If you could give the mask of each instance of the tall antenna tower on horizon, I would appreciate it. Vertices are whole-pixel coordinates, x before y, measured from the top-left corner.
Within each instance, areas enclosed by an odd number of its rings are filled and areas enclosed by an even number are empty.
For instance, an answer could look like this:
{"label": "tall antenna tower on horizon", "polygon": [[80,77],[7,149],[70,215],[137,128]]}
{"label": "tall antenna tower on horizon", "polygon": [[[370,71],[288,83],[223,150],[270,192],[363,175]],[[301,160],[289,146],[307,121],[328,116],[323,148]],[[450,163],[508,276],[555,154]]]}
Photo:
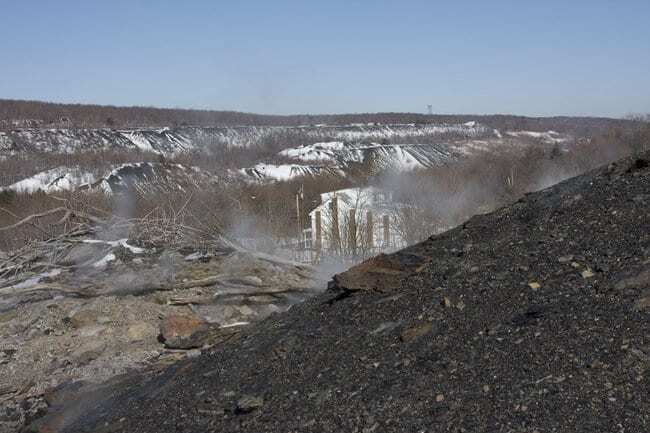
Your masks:
{"label": "tall antenna tower on horizon", "polygon": [[431,104],[428,104],[427,107],[428,115],[433,115],[433,109]]}

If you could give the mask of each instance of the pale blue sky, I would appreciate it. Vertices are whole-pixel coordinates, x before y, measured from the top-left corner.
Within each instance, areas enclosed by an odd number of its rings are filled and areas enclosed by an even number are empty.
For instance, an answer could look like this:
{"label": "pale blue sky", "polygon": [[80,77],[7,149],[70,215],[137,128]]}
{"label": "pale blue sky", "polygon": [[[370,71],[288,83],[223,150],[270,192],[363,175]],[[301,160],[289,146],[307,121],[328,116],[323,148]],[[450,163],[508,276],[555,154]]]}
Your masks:
{"label": "pale blue sky", "polygon": [[396,111],[424,112],[430,103],[436,113],[509,113],[529,115],[594,115],[617,116],[650,111],[650,0],[442,1],[207,1],[0,0],[0,98],[28,99],[105,104],[224,109],[276,114]]}

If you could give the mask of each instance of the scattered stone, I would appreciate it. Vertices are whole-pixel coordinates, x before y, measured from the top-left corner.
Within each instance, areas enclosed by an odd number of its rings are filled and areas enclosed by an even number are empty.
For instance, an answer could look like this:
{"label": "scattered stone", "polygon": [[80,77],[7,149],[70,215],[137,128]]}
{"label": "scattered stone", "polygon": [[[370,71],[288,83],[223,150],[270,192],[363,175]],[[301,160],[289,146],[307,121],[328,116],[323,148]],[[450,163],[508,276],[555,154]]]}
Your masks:
{"label": "scattered stone", "polygon": [[75,361],[80,365],[85,365],[99,358],[102,354],[102,350],[89,350],[84,352],[83,352],[75,357]]}
{"label": "scattered stone", "polygon": [[18,313],[17,310],[8,310],[10,311],[0,312],[0,323],[5,323],[10,321],[18,317]]}
{"label": "scattered stone", "polygon": [[186,352],[186,357],[189,358],[195,358],[200,356],[202,352],[201,351],[200,349],[191,349]]}
{"label": "scattered stone", "polygon": [[160,335],[166,347],[174,349],[189,349],[201,347],[209,328],[208,324],[201,318],[196,315],[191,315],[171,314],[164,319],[160,326]]}
{"label": "scattered stone", "polygon": [[97,317],[97,323],[100,324],[105,325],[110,324],[114,321],[108,316],[101,316]]}
{"label": "scattered stone", "polygon": [[535,305],[531,306],[523,313],[518,314],[514,316],[511,322],[514,325],[520,327],[527,326],[536,323],[537,320],[543,318],[545,314],[546,309],[543,307]]}
{"label": "scattered stone", "polygon": [[127,337],[129,341],[133,342],[140,341],[144,340],[148,338],[154,338],[156,334],[156,328],[152,325],[146,322],[138,322],[128,327],[127,332]]}
{"label": "scattered stone", "polygon": [[262,407],[264,402],[263,398],[256,396],[247,395],[241,397],[236,404],[235,413],[240,414],[245,414],[253,412],[253,411]]}
{"label": "scattered stone", "polygon": [[236,307],[236,308],[242,316],[249,316],[255,314],[255,311],[249,307],[245,305],[244,305]]}
{"label": "scattered stone", "polygon": [[583,198],[582,194],[577,194],[567,199],[562,202],[562,207],[566,208],[574,205],[582,200]]}
{"label": "scattered stone", "polygon": [[264,281],[260,278],[256,276],[249,275],[242,278],[242,280],[245,284],[249,285],[258,286],[262,286]]}
{"label": "scattered stone", "polygon": [[645,269],[638,273],[637,275],[620,280],[615,286],[616,290],[639,289],[650,289],[650,267],[649,269]]}
{"label": "scattered stone", "polygon": [[427,334],[433,331],[433,324],[429,322],[425,322],[408,328],[403,331],[400,335],[400,340],[404,342],[408,342],[418,338]]}
{"label": "scattered stone", "polygon": [[106,328],[108,327],[101,325],[95,325],[93,326],[87,326],[82,329],[79,333],[80,336],[86,338],[91,337],[95,337],[101,334],[108,329]]}
{"label": "scattered stone", "polygon": [[650,296],[645,296],[647,297],[642,298],[635,302],[634,307],[635,311],[640,311],[645,309],[650,308]]}
{"label": "scattered stone", "polygon": [[399,322],[385,322],[380,324],[377,328],[372,331],[371,334],[375,335],[390,331],[394,329],[399,326]]}
{"label": "scattered stone", "polygon": [[372,433],[376,431],[379,427],[379,423],[376,422],[374,423],[368,427],[364,427],[362,430],[362,433]]}
{"label": "scattered stone", "polygon": [[335,275],[329,285],[330,290],[344,290],[348,291],[369,290],[380,292],[394,291],[394,289],[399,287],[405,277],[411,274],[420,272],[430,260],[428,257],[400,252],[389,255],[382,253],[359,264],[342,273]]}
{"label": "scattered stone", "polygon": [[98,318],[100,315],[100,313],[94,310],[90,309],[81,309],[73,312],[62,320],[67,323],[68,323],[73,327],[77,329],[88,326],[96,325],[98,322]]}
{"label": "scattered stone", "polygon": [[100,339],[94,339],[84,344],[81,344],[73,351],[63,359],[54,363],[58,367],[65,366],[69,361],[73,361],[76,365],[85,365],[101,357],[106,351],[107,345]]}
{"label": "scattered stone", "polygon": [[595,276],[595,274],[589,267],[581,272],[582,277],[586,279],[591,278]]}

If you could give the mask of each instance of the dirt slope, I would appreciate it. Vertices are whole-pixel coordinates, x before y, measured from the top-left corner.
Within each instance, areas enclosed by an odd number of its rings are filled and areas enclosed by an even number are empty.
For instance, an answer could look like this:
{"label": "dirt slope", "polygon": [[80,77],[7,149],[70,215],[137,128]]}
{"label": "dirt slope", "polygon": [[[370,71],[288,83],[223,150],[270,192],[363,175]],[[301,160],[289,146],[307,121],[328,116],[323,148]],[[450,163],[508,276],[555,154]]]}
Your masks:
{"label": "dirt slope", "polygon": [[624,161],[529,196],[492,214],[475,217],[461,227],[390,256],[381,257],[336,277],[330,291],[248,329],[246,334],[212,352],[160,371],[95,388],[65,389],[50,395],[50,414],[31,424],[34,431],[109,432],[393,432],[650,432],[650,154],[640,159]]}
{"label": "dirt slope", "polygon": [[312,267],[249,251],[218,236],[193,237],[176,226],[178,240],[152,235],[138,236],[133,223],[118,220],[97,226],[84,226],[43,242],[34,242],[6,256],[0,256],[0,433],[13,433],[46,408],[50,388],[75,382],[100,384],[116,376],[141,370],[166,366],[180,359],[193,357],[218,345],[225,339],[236,338],[241,327],[264,318],[273,313],[287,310],[294,304],[323,291],[325,284]]}

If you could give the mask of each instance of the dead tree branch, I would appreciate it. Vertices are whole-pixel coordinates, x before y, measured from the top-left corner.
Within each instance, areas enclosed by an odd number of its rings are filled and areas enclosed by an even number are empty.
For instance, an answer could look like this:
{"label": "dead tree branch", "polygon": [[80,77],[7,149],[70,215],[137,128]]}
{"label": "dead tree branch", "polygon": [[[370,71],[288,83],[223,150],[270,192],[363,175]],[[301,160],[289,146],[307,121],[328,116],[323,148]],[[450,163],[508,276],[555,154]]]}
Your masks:
{"label": "dead tree branch", "polygon": [[63,212],[64,216],[59,221],[54,224],[58,225],[63,224],[73,217],[84,219],[93,223],[102,225],[106,223],[106,221],[94,216],[81,212],[71,210],[65,207],[58,207],[45,212],[30,215],[11,225],[3,227],[0,227],[0,231],[6,231],[14,229],[26,224],[34,225],[47,233],[44,229],[32,222],[32,221]]}

